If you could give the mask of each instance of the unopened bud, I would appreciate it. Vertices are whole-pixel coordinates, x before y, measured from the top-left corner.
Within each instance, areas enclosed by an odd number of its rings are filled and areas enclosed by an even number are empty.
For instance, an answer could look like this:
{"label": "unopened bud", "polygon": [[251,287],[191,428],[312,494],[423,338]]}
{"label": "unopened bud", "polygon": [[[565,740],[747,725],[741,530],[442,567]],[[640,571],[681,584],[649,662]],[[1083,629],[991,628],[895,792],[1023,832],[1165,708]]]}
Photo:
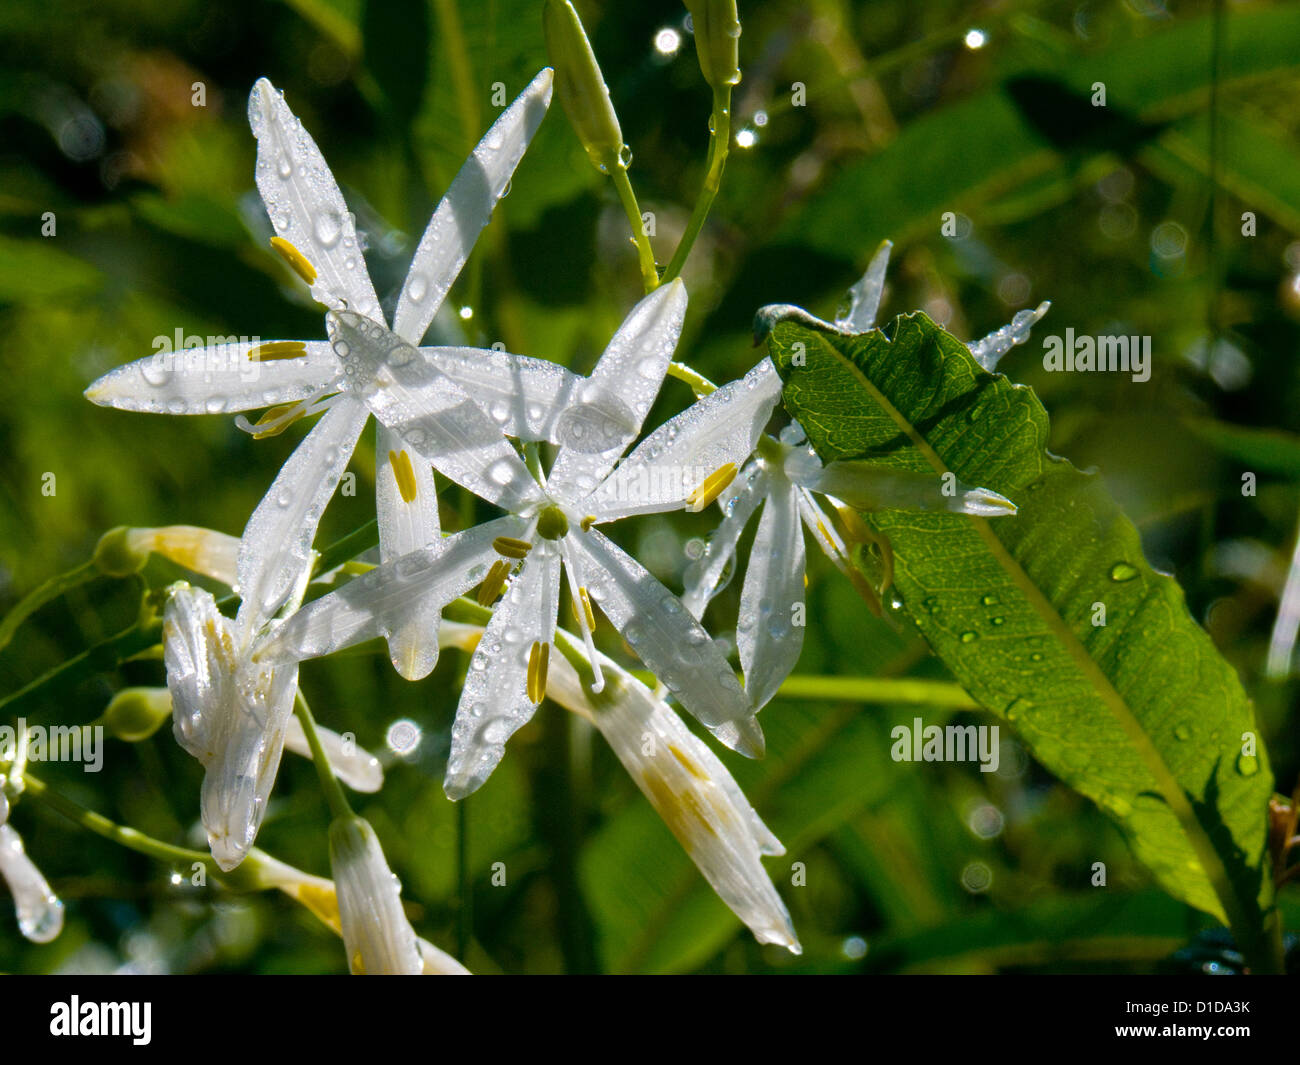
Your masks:
{"label": "unopened bud", "polygon": [[140,571],[148,561],[149,549],[141,546],[133,535],[137,531],[125,526],[118,526],[105,533],[97,543],[92,559],[96,567],[108,577],[126,577]]}
{"label": "unopened bud", "polygon": [[608,89],[578,14],[569,0],[547,0],[544,10],[544,27],[547,50],[555,75],[555,91],[593,165],[605,173],[626,165],[625,147],[619,123],[610,98]]}
{"label": "unopened bud", "polygon": [[741,79],[739,64],[739,40],[741,29],[735,0],[685,0],[685,5],[690,12],[697,52],[702,73],[707,81],[714,89],[737,84]]}
{"label": "unopened bud", "polygon": [[136,687],[121,690],[111,700],[102,718],[102,723],[111,736],[129,742],[140,742],[154,734],[172,716],[172,704],[168,689],[151,687]]}

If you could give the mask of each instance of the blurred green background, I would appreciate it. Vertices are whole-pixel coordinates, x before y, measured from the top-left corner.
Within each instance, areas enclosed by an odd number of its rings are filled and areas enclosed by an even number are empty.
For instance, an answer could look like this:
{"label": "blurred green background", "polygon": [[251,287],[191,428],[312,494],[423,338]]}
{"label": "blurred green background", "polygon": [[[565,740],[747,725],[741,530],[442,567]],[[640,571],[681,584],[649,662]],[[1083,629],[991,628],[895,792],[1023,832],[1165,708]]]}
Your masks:
{"label": "blurred green background", "polygon": [[[828,318],[883,237],[896,243],[882,315],[921,308],[964,340],[981,336],[1046,298],[1052,311],[1000,369],[1037,389],[1053,418],[1053,449],[1103,476],[1252,692],[1282,790],[1297,774],[1295,686],[1262,679],[1264,653],[1300,510],[1300,109],[1300,6],[1225,3],[1215,77],[1212,4],[1129,0],[1009,3],[741,0],[743,71],[732,128],[740,132],[718,201],[685,273],[693,300],[679,356],[717,381],[739,376],[755,361],[749,322],[760,304],[791,301]],[[0,612],[48,576],[84,561],[109,526],[193,523],[237,534],[302,429],[256,443],[224,417],[172,418],[98,410],[80,396],[89,381],[175,334],[322,337],[321,312],[266,245],[270,230],[255,190],[245,100],[256,77],[269,76],[320,144],[369,243],[367,262],[390,311],[418,234],[463,157],[495,116],[495,82],[512,98],[544,63],[540,0],[10,2],[0,12]],[[451,951],[463,935],[473,971],[1149,971],[1206,923],[1153,888],[1103,815],[1034,766],[1004,728],[1002,768],[891,762],[888,731],[897,723],[989,720],[940,708],[779,698],[762,713],[770,752],[760,764],[719,752],[789,852],[766,863],[791,910],[806,953],[759,947],[713,894],[602,742],[549,702],[511,742],[505,762],[459,818],[440,783],[464,656],[447,652],[433,677],[412,686],[370,651],[305,666],[302,682],[320,721],[382,754],[390,769],[383,793],[356,802],[380,833],[419,932]],[[288,899],[172,885],[170,869],[109,844],[25,800],[11,818],[68,908],[64,935],[42,948],[19,939],[8,894],[0,892],[0,971],[343,971],[341,944]],[[625,217],[556,106],[541,129],[434,331],[588,369],[641,290]],[[703,171],[709,100],[677,2],[617,3],[578,2],[634,155],[631,176],[665,262],[690,212]],[[33,767],[65,795],[168,841],[195,843],[200,771],[164,730],[143,745],[111,743],[101,775],[65,766]],[[915,637],[873,617],[820,557],[811,559],[809,624],[799,674],[945,677]],[[11,691],[133,620],[139,589],[130,582],[98,581],[40,612],[0,657],[0,692]],[[258,845],[312,872],[327,873],[326,811],[310,765],[288,755]],[[1044,374],[1041,338],[1065,331],[1152,336],[1155,370],[1145,385],[1118,374]],[[674,515],[627,522],[613,533],[673,588],[714,515]],[[162,684],[161,663],[140,661],[24,710],[33,724],[89,722],[123,683]],[[373,436],[353,459],[359,490],[330,504],[317,545],[327,545],[373,516]],[[720,596],[708,619],[716,636],[733,637],[739,586]],[[419,726],[420,744],[403,757],[385,741],[398,720]],[[688,403],[686,386],[670,380],[648,425]],[[444,493],[447,528],[476,520],[455,492]],[[145,573],[156,588],[183,574],[156,560]],[[1107,888],[1089,885],[1096,861],[1107,863]],[[1258,474],[1258,494],[1242,497],[1244,471]],[[1107,108],[1091,107],[1094,82],[1106,84]],[[506,863],[507,885],[491,885],[492,863]],[[945,211],[956,213],[957,236],[940,234]]]}

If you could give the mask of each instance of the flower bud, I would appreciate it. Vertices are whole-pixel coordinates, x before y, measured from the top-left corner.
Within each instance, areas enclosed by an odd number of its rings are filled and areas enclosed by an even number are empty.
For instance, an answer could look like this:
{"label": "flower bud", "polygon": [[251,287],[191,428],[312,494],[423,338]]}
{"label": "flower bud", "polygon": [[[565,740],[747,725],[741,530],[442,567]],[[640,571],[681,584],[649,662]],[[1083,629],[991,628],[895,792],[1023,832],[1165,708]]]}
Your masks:
{"label": "flower bud", "polygon": [[140,571],[148,561],[149,551],[147,546],[142,548],[134,534],[136,530],[123,526],[118,526],[105,533],[98,542],[92,557],[93,564],[105,575],[113,577],[126,577]]}
{"label": "flower bud", "polygon": [[547,0],[544,10],[544,26],[547,50],[555,75],[555,91],[593,165],[605,173],[626,165],[625,147],[619,123],[610,98],[608,89],[578,14],[569,0]]}
{"label": "flower bud", "polygon": [[739,62],[739,40],[741,29],[735,0],[684,0],[690,13],[697,52],[701,69],[706,81],[715,89],[740,83],[741,77]]}
{"label": "flower bud", "polygon": [[121,690],[113,697],[103,715],[102,724],[113,737],[128,742],[138,742],[147,739],[172,717],[172,704],[170,694],[166,688],[146,687],[135,687]]}
{"label": "flower bud", "polygon": [[335,881],[342,933],[351,972],[355,974],[420,974],[425,966],[416,936],[402,909],[399,886],[385,859],[377,837],[368,822],[356,816],[336,819],[329,829],[330,859]]}

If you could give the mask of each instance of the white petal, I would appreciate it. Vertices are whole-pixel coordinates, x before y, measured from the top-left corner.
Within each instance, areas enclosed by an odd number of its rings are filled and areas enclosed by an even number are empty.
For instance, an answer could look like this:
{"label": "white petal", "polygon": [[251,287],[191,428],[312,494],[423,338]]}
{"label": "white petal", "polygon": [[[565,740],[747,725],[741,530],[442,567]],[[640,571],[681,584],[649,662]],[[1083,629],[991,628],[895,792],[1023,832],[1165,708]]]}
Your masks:
{"label": "white petal", "polygon": [[297,666],[266,668],[249,662],[235,636],[232,622],[220,615],[210,594],[181,584],[174,589],[164,613],[164,654],[175,717],[176,739],[206,768],[201,794],[201,815],[213,857],[221,869],[228,871],[239,865],[255,841],[278,769],[297,686]]}
{"label": "white petal", "polygon": [[832,462],[811,479],[798,478],[798,482],[807,488],[841,499],[857,510],[895,508],[928,511],[946,511],[989,517],[1013,515],[1017,509],[1011,501],[989,489],[967,487],[954,479],[946,479],[940,475],[897,470],[865,462],[850,460]]}
{"label": "white petal", "polygon": [[[355,743],[353,739],[346,740],[336,732],[317,724],[316,732],[335,776],[355,791],[365,793],[376,793],[382,788],[384,776],[382,767],[378,759]],[[300,720],[295,713],[289,720],[286,732],[285,745],[288,750],[310,760],[313,754]]]}
{"label": "white petal", "polygon": [[711,535],[702,557],[688,569],[683,603],[696,619],[701,618],[710,601],[725,587],[724,576],[735,559],[736,548],[746,526],[758,506],[766,498],[770,485],[769,475],[756,462],[742,470],[736,483],[740,486],[722,502],[724,517]]}
{"label": "white petal", "polygon": [[[388,561],[438,541],[441,535],[436,488],[429,462],[380,424],[377,434],[376,469],[376,501],[381,559]],[[418,680],[428,675],[437,664],[440,606],[424,603],[391,634],[388,640],[390,657],[396,671],[407,680]],[[403,493],[415,492],[409,502]]]}
{"label": "white petal", "polygon": [[327,325],[336,353],[343,363],[347,386],[364,401],[378,420],[431,462],[447,477],[503,509],[517,512],[544,500],[539,486],[501,430],[467,392],[420,355],[419,351],[378,323],[349,312],[327,314]]}
{"label": "white petal", "polygon": [[608,663],[611,681],[607,694],[592,700],[569,663],[561,659],[554,668],[549,693],[562,704],[592,720],[640,788],[721,898],[762,943],[776,943],[798,954],[800,948],[789,914],[760,860],[763,854],[783,854],[782,846],[757,815],[726,768],[671,710],[636,679]]}
{"label": "white petal", "polygon": [[0,825],[0,875],[7,883],[14,900],[20,932],[29,941],[42,944],[50,942],[60,934],[63,926],[64,908],[37,867],[26,854],[19,834],[8,823]]}
{"label": "white petal", "polygon": [[503,756],[506,740],[531,719],[538,704],[529,698],[527,680],[534,644],[547,648],[554,638],[560,583],[560,555],[554,543],[542,540],[534,546],[498,604],[472,657],[463,687],[452,732],[444,789],[448,797],[457,801],[481,787]]}
{"label": "white petal", "polygon": [[342,932],[350,970],[354,974],[379,975],[413,975],[422,973],[424,964],[415,933],[402,908],[399,883],[387,864],[377,837],[369,824],[359,817],[336,819],[330,826],[330,860],[336,887]]}
{"label": "white petal", "polygon": [[795,487],[785,477],[775,477],[753,544],[742,591],[736,641],[744,674],[746,692],[756,712],[769,702],[798,661],[803,641],[805,600],[805,556]]}
{"label": "white petal", "polygon": [[566,546],[582,561],[591,595],[647,667],[675,694],[685,708],[723,743],[752,758],[763,754],[763,735],[734,672],[702,626],[690,615],[681,602],[644,568],[595,529],[586,532],[572,531],[566,536]]}
{"label": "white petal", "polygon": [[382,315],[357,239],[354,222],[330,170],[313,139],[268,80],[263,77],[253,86],[248,105],[249,123],[258,142],[256,181],[276,236],[288,241],[305,257],[318,274],[310,290],[317,301],[333,308],[345,300],[349,307],[371,317]]}
{"label": "white petal", "polygon": [[833,323],[839,328],[856,333],[866,332],[873,328],[883,292],[885,278],[893,242],[885,240],[880,245],[863,276],[849,291],[849,309],[847,314]]}
{"label": "white petal", "polygon": [[461,168],[433,215],[419,243],[400,296],[394,320],[394,330],[410,342],[419,343],[502,195],[550,104],[553,72],[546,67],[496,121]]}
{"label": "white petal", "polygon": [[423,964],[422,975],[471,975],[470,971],[460,962],[425,939],[419,938],[417,942]]}
{"label": "white petal", "polygon": [[273,662],[298,661],[331,653],[375,637],[387,636],[425,602],[436,603],[439,609],[481,582],[497,555],[491,543],[498,537],[517,537],[527,529],[524,520],[508,516],[447,537],[437,543],[384,564],[299,609],[254,648],[255,658]]}
{"label": "white petal", "polygon": [[115,368],[85,389],[85,396],[97,405],[130,411],[184,415],[240,412],[301,400],[321,390],[339,375],[340,367],[327,342],[305,342],[306,354],[300,357],[250,360],[249,355],[271,343],[258,340],[237,342],[175,352],[162,352]]}
{"label": "white petal", "polygon": [[548,480],[552,494],[578,500],[595,489],[640,430],[659,391],[679,337],[687,305],[687,291],[678,278],[645,297],[633,308],[597,363],[578,396],[578,403],[564,412],[555,431],[561,448]]}
{"label": "white petal", "polygon": [[565,410],[576,402],[584,379],[557,364],[541,359],[515,355],[498,350],[454,347],[425,347],[418,349],[432,364],[463,388],[490,416],[503,434],[522,440],[558,442],[557,425]]}
{"label": "white petal", "polygon": [[294,451],[249,520],[243,533],[238,569],[241,615],[254,629],[278,611],[310,567],[313,541],[319,521],[347,466],[367,417],[366,408],[352,396],[340,395]]}
{"label": "white petal", "polygon": [[972,354],[984,369],[990,372],[994,372],[999,361],[1012,347],[1024,343],[1029,339],[1032,326],[1042,318],[1050,307],[1050,301],[1045,301],[1033,310],[1022,310],[1016,313],[1011,323],[997,330],[978,341],[971,342],[968,347]]}
{"label": "white petal", "polygon": [[781,394],[782,384],[770,360],[765,358],[742,379],[734,381],[701,399],[648,436],[595,490],[580,508],[602,522],[641,513],[678,509],[686,506],[688,497],[707,477],[729,464],[739,470],[749,458]]}
{"label": "white petal", "polygon": [[1297,634],[1300,630],[1300,534],[1298,534],[1269,643],[1266,665],[1267,675],[1275,679],[1285,679],[1291,673],[1291,665]]}

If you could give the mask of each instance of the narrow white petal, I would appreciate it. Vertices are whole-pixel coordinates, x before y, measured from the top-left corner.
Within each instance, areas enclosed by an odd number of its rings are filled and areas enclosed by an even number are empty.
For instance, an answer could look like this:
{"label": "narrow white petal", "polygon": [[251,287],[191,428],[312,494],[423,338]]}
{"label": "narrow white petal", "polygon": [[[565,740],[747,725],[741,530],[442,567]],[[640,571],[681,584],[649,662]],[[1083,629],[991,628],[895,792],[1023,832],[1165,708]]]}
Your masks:
{"label": "narrow white petal", "polygon": [[[453,726],[444,789],[448,797],[458,801],[481,786],[502,759],[507,739],[530,720],[538,705],[528,693],[529,660],[536,654],[550,655],[549,647],[554,637],[560,585],[560,554],[552,541],[538,541],[527,556],[519,573],[512,579],[471,658]],[[546,651],[534,651],[535,644]]]}
{"label": "narrow white petal", "polygon": [[946,511],[989,517],[1014,515],[1017,509],[1014,503],[999,494],[983,488],[971,488],[953,479],[934,474],[896,470],[870,463],[850,460],[830,463],[810,479],[798,478],[804,487],[842,500],[859,511],[893,508],[933,511]]}
{"label": "narrow white petal", "polygon": [[353,309],[370,316],[382,315],[357,239],[355,225],[332,174],[316,144],[270,81],[260,78],[249,95],[248,114],[251,128],[258,142],[256,181],[276,236],[290,242],[318,273],[311,289],[314,299],[332,308],[344,301]]}
{"label": "narrow white petal", "polygon": [[657,395],[680,335],[688,300],[684,284],[678,279],[644,297],[629,314],[578,393],[578,403],[565,411],[556,427],[556,438],[561,447],[548,480],[553,494],[577,500],[595,489],[638,433]]}
{"label": "narrow white petal", "polygon": [[183,415],[234,413],[302,400],[324,388],[340,374],[340,367],[326,341],[306,342],[304,356],[251,359],[273,342],[256,341],[234,342],[176,352],[163,352],[122,365],[102,376],[85,390],[85,397],[98,405],[129,411]]}
{"label": "narrow white petal", "polygon": [[745,690],[756,712],[766,705],[797,663],[803,643],[805,602],[805,558],[796,489],[785,477],[775,477],[753,544],[742,591],[736,641],[745,678]]}
{"label": "narrow white petal", "polygon": [[503,509],[517,512],[544,499],[540,488],[498,426],[469,393],[421,356],[418,350],[376,322],[348,312],[327,314],[327,326],[350,391],[361,398],[382,424],[431,461],[442,474]]}
{"label": "narrow white petal", "polygon": [[435,367],[462,387],[487,412],[503,434],[522,440],[558,442],[557,426],[565,410],[575,403],[585,380],[556,363],[495,350],[455,347],[421,347],[420,351]]}
{"label": "narrow white petal", "polygon": [[742,379],[734,381],[701,399],[648,436],[601,484],[579,508],[603,522],[636,514],[682,508],[704,480],[729,464],[738,470],[748,461],[781,394],[782,384],[770,360],[765,358]]}
{"label": "narrow white petal", "polygon": [[728,569],[734,565],[737,546],[746,526],[756,509],[766,497],[770,486],[770,477],[756,462],[741,471],[733,491],[719,501],[725,515],[710,537],[704,553],[687,571],[683,603],[696,619],[701,619],[709,603],[729,582]]}
{"label": "narrow white petal", "polygon": [[402,908],[399,883],[387,863],[378,840],[369,823],[359,817],[339,818],[331,824],[329,833],[331,867],[335,881],[342,932],[350,971],[354,974],[379,975],[415,975],[423,972],[424,962],[415,933]]}
{"label": "narrow white petal", "polygon": [[253,649],[256,659],[273,662],[297,661],[328,654],[378,636],[386,637],[425,602],[436,603],[439,609],[481,582],[497,555],[491,543],[498,537],[519,537],[526,529],[526,523],[517,517],[505,517],[444,538],[439,542],[386,563],[299,609]]}
{"label": "narrow white petal", "polygon": [[394,331],[410,342],[419,343],[509,183],[551,101],[553,71],[543,69],[495,122],[462,167],[433,214],[417,248],[400,296],[394,320]]}
{"label": "narrow white petal", "polygon": [[1050,307],[1050,301],[1044,301],[1032,310],[1022,310],[1016,313],[1011,323],[968,345],[969,350],[983,368],[990,372],[994,372],[999,361],[1012,347],[1027,342],[1032,328],[1045,314]]}
{"label": "narrow white petal", "polygon": [[[384,776],[382,766],[377,758],[356,744],[355,739],[347,739],[336,732],[317,724],[316,731],[332,770],[337,777],[355,791],[365,793],[376,793],[382,788]],[[313,754],[300,719],[296,714],[290,717],[286,731],[285,746],[289,751],[310,760]]]}
{"label": "narrow white petal", "polygon": [[312,545],[321,516],[347,466],[367,417],[366,408],[352,396],[340,395],[294,451],[249,520],[243,533],[238,569],[241,612],[254,629],[277,612],[310,566]]}
{"label": "narrow white petal", "polygon": [[892,246],[892,242],[885,240],[880,244],[863,276],[849,291],[849,308],[847,314],[834,323],[838,328],[855,333],[867,332],[874,327],[881,299]]}
{"label": "narrow white petal", "polygon": [[63,927],[64,913],[63,903],[56,897],[40,871],[25,852],[20,835],[6,823],[0,825],[0,875],[6,882],[14,900],[20,932],[28,940],[35,943],[49,943],[59,935]]}
{"label": "narrow white petal", "polygon": [[566,545],[584,566],[591,596],[647,667],[675,694],[687,711],[701,721],[721,742],[753,758],[763,754],[763,736],[752,709],[730,665],[701,625],[661,582],[594,528],[588,532],[572,531],[566,536]]}
{"label": "narrow white petal", "polygon": [[417,942],[423,964],[422,975],[471,975],[470,971],[460,962],[425,939],[419,938]]}
{"label": "narrow white petal", "polygon": [[749,927],[759,942],[779,944],[798,954],[801,949],[788,912],[761,862],[761,855],[784,853],[780,843],[763,823],[725,767],[666,704],[655,698],[645,686],[607,660],[611,681],[606,693],[594,698],[586,692],[571,665],[561,659],[553,668],[549,694],[562,704],[592,720],[632,777],[722,900]]}
{"label": "narrow white petal", "polygon": [[1275,679],[1283,679],[1290,675],[1294,649],[1300,626],[1300,534],[1298,534],[1269,643],[1266,665],[1266,674]]}
{"label": "narrow white petal", "polygon": [[[438,541],[441,537],[437,495],[430,462],[380,424],[377,428],[376,472],[376,500],[381,560],[389,561]],[[428,675],[437,664],[440,608],[437,604],[423,604],[388,637],[390,658],[397,672],[407,680],[418,680]]]}

